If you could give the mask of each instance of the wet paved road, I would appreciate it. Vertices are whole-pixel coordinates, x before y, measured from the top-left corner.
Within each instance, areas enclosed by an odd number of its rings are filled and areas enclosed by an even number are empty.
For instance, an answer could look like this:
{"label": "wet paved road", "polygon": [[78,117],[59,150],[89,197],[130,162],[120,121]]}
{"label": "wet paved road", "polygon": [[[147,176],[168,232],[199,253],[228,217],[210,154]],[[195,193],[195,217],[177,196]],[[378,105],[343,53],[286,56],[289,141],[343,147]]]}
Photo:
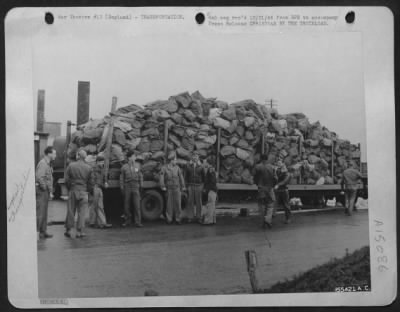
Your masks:
{"label": "wet paved road", "polygon": [[348,248],[349,252],[368,244],[368,211],[359,211],[351,217],[345,217],[342,211],[336,211],[295,215],[292,225],[284,225],[282,215],[276,217],[274,229],[265,231],[260,228],[260,220],[255,217],[219,217],[217,226],[185,225],[166,225],[160,222],[149,223],[143,228],[115,228],[107,230],[87,229],[88,238],[80,239],[68,239],[63,236],[64,229],[62,225],[49,226],[49,231],[55,235],[52,239],[38,241],[39,297],[111,297],[142,296],[147,289],[157,290],[160,295],[185,295],[250,293],[251,289],[245,263],[244,250],[253,249],[257,252],[259,267],[259,281],[262,287],[266,287],[323,263],[334,257],[342,257]]}

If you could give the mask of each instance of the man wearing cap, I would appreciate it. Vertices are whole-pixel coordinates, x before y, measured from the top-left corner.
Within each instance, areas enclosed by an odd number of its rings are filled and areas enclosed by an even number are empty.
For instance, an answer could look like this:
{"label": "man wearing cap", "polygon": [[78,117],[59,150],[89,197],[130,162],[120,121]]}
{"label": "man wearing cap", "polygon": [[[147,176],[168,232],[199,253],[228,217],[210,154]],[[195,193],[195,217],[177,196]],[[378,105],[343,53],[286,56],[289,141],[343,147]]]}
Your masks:
{"label": "man wearing cap", "polygon": [[107,223],[104,208],[103,197],[103,193],[102,188],[104,184],[104,180],[103,167],[100,161],[100,157],[93,155],[91,158],[87,157],[86,162],[92,167],[94,184],[93,190],[93,194],[89,194],[89,223],[91,227],[101,228],[99,229],[111,228],[112,224]]}
{"label": "man wearing cap", "polygon": [[36,203],[37,225],[37,231],[39,234],[39,238],[50,238],[53,236],[47,232],[48,201],[52,198],[53,186],[53,171],[51,165],[51,161],[54,161],[56,157],[56,152],[54,148],[49,146],[44,151],[44,155],[43,159],[39,161],[37,165],[35,174],[36,182]]}
{"label": "man wearing cap", "polygon": [[351,162],[348,167],[348,168],[343,171],[343,175],[341,183],[342,192],[344,188],[346,205],[345,214],[351,216],[354,210],[354,206],[356,201],[358,185],[359,182],[362,181],[362,176],[360,172],[355,168],[355,164]]}
{"label": "man wearing cap", "polygon": [[289,194],[287,184],[288,186],[291,177],[289,172],[282,160],[278,159],[277,163],[276,176],[277,183],[274,187],[276,202],[277,206],[283,206],[285,213],[285,223],[288,224],[291,222],[291,213],[289,201]]}
{"label": "man wearing cap", "polygon": [[128,161],[121,169],[120,182],[120,186],[121,190],[124,195],[124,213],[126,219],[122,226],[128,226],[132,224],[132,220],[131,205],[133,202],[134,216],[135,227],[142,227],[141,216],[141,209],[140,205],[141,199],[141,195],[140,195],[143,184],[143,175],[141,171],[141,163],[142,159],[137,157],[133,151],[130,151],[127,153]]}
{"label": "man wearing cap", "polygon": [[92,169],[85,161],[87,154],[83,149],[78,151],[77,157],[77,161],[70,163],[67,168],[65,174],[65,182],[69,191],[67,207],[68,207],[65,225],[66,228],[65,237],[71,237],[70,229],[74,228],[75,222],[75,213],[78,212],[77,228],[76,226],[77,231],[76,238],[82,238],[87,235],[83,232],[85,225],[85,217],[87,213],[88,205],[88,192],[92,192],[93,188],[93,180]]}
{"label": "man wearing cap", "polygon": [[266,225],[271,228],[272,226],[272,218],[274,209],[275,195],[273,189],[274,185],[276,181],[274,171],[274,167],[268,163],[268,155],[264,154],[261,157],[261,162],[254,167],[253,172],[254,182],[258,187],[258,203],[259,211],[263,216],[263,228]]}
{"label": "man wearing cap", "polygon": [[202,195],[204,179],[205,179],[205,172],[203,167],[200,162],[199,157],[197,153],[193,153],[191,161],[188,164],[184,173],[185,180],[188,190],[188,198],[186,207],[185,211],[188,222],[192,222],[194,218],[199,222],[201,221]]}
{"label": "man wearing cap", "polygon": [[181,191],[185,191],[185,184],[183,176],[180,168],[177,164],[177,159],[174,153],[173,157],[168,164],[162,168],[160,175],[160,186],[162,190],[167,192],[167,204],[166,215],[167,223],[170,224],[175,220],[177,224],[181,224]]}

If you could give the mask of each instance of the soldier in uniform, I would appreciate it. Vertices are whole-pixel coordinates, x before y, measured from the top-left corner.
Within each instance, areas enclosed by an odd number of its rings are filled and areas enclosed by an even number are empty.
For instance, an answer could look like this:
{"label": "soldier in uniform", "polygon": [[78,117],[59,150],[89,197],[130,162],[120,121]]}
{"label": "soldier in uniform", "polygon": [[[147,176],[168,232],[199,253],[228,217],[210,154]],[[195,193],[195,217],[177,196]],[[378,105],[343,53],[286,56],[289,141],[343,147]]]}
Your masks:
{"label": "soldier in uniform", "polygon": [[180,168],[177,164],[176,154],[170,161],[169,164],[163,167],[160,174],[160,185],[162,190],[167,192],[167,204],[166,215],[167,223],[170,224],[175,220],[177,224],[181,224],[181,191],[185,191],[185,184],[183,176]]}
{"label": "soldier in uniform", "polygon": [[53,171],[51,165],[51,161],[55,160],[56,156],[56,152],[54,148],[49,146],[44,151],[44,155],[43,159],[39,161],[37,165],[35,174],[36,182],[36,203],[37,225],[38,238],[50,238],[53,236],[47,232],[48,203],[53,196],[52,194],[53,190],[53,179],[52,175]]}
{"label": "soldier in uniform", "polygon": [[188,197],[186,209],[185,209],[188,220],[188,222],[192,222],[194,218],[201,223],[202,194],[203,190],[203,185],[205,178],[205,171],[202,165],[199,160],[199,157],[197,153],[193,153],[192,158],[189,164],[188,164],[184,173],[185,180],[188,190]]}
{"label": "soldier in uniform", "polygon": [[267,225],[270,229],[272,226],[272,220],[274,208],[275,196],[273,189],[276,181],[274,171],[274,167],[268,163],[268,157],[265,153],[261,157],[261,162],[254,167],[253,171],[254,181],[258,188],[258,203],[259,211],[263,216],[263,228]]}
{"label": "soldier in uniform", "polygon": [[285,223],[288,224],[291,222],[291,213],[289,201],[289,194],[287,186],[290,180],[290,173],[281,159],[277,160],[276,178],[277,182],[274,188],[275,193],[276,203],[279,207],[279,205],[283,206],[285,213]]}
{"label": "soldier in uniform", "polygon": [[127,226],[132,224],[131,202],[132,204],[133,202],[134,216],[135,227],[142,227],[141,216],[141,209],[140,205],[141,199],[141,195],[140,195],[143,184],[143,175],[141,171],[141,164],[140,166],[141,159],[136,158],[136,156],[132,150],[127,153],[128,161],[121,169],[120,182],[120,186],[121,190],[124,195],[124,214],[126,219],[122,226]]}
{"label": "soldier in uniform", "polygon": [[104,186],[104,180],[103,167],[98,156],[93,156],[93,160],[89,163],[87,158],[86,161],[92,167],[94,184],[93,190],[93,194],[89,194],[89,225],[92,227],[101,228],[99,229],[111,228],[112,224],[107,223],[106,218],[104,207],[102,186]]}
{"label": "soldier in uniform", "polygon": [[78,212],[77,229],[76,238],[82,238],[87,235],[83,232],[85,225],[85,216],[87,215],[88,205],[88,193],[93,191],[93,180],[92,169],[85,161],[87,154],[84,150],[79,150],[77,154],[77,161],[70,163],[67,168],[65,174],[65,182],[69,192],[67,207],[68,207],[65,225],[67,231],[63,234],[67,237],[71,237],[71,229],[75,227],[75,213]]}
{"label": "soldier in uniform", "polygon": [[355,164],[351,162],[347,168],[343,172],[343,176],[341,182],[341,187],[343,192],[344,189],[345,195],[345,207],[346,205],[345,214],[351,216],[354,210],[355,204],[357,197],[358,183],[362,181],[362,176],[360,172],[356,168]]}

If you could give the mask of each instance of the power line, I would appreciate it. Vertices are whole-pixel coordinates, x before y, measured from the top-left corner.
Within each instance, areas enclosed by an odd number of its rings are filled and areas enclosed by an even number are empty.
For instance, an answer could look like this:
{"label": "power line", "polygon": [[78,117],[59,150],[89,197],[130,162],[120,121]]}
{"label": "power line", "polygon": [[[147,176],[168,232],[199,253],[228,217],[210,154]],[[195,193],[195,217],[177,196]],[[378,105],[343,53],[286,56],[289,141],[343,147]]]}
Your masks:
{"label": "power line", "polygon": [[271,109],[275,106],[275,107],[279,105],[275,103],[278,101],[276,100],[271,98],[270,100],[265,100],[265,105],[269,105]]}

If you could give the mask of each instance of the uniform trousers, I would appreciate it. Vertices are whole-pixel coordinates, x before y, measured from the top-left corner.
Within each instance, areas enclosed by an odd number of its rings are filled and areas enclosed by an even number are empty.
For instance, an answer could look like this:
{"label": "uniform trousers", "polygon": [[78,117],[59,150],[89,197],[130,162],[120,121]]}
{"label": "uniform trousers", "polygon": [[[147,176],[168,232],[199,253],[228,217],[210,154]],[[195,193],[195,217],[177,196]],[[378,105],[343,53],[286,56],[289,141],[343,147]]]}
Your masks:
{"label": "uniform trousers", "polygon": [[211,190],[208,193],[208,199],[207,203],[205,207],[204,213],[202,219],[203,217],[203,224],[215,224],[216,222],[216,202],[217,194],[215,191]]}
{"label": "uniform trousers", "polygon": [[44,190],[38,190],[38,187],[36,190],[36,206],[37,228],[37,232],[44,233],[48,232],[47,231],[47,226],[48,210],[49,198],[49,194],[48,190],[42,191]]}
{"label": "uniform trousers", "polygon": [[259,187],[258,192],[258,206],[260,215],[264,217],[263,221],[272,224],[272,218],[274,213],[274,209],[275,195],[273,190],[272,187]]}
{"label": "uniform trousers", "polygon": [[199,219],[201,218],[202,200],[202,196],[203,186],[201,185],[195,185],[189,184],[188,187],[188,197],[187,204],[185,209],[186,211],[186,216],[188,219],[192,219],[195,217]]}
{"label": "uniform trousers", "polygon": [[102,190],[99,186],[95,185],[93,190],[93,194],[89,199],[89,224],[93,225],[97,225],[99,226],[107,224],[104,208],[103,198],[103,194]]}
{"label": "uniform trousers", "polygon": [[70,190],[69,193],[67,205],[67,213],[65,225],[66,229],[69,230],[75,227],[75,214],[77,213],[78,216],[77,221],[77,225],[76,227],[78,231],[83,231],[88,208],[88,192],[84,190]]}
{"label": "uniform trousers", "polygon": [[171,187],[167,188],[167,199],[166,218],[168,223],[170,223],[175,219],[176,223],[181,221],[181,213],[182,215],[181,206],[181,192],[179,188],[177,187]]}
{"label": "uniform trousers", "polygon": [[136,225],[141,224],[141,208],[140,206],[141,198],[139,189],[136,187],[132,187],[128,185],[125,185],[124,190],[124,211],[127,223],[131,223],[132,219],[131,206],[133,204],[134,217],[134,221]]}
{"label": "uniform trousers", "polygon": [[275,190],[276,205],[278,206],[282,206],[284,208],[286,220],[289,220],[291,216],[291,211],[289,201],[289,193],[287,189],[277,189],[279,190]]}
{"label": "uniform trousers", "polygon": [[347,208],[346,212],[350,215],[353,213],[354,209],[354,207],[357,195],[357,189],[358,188],[349,186],[349,187],[346,188],[345,192],[346,208]]}

